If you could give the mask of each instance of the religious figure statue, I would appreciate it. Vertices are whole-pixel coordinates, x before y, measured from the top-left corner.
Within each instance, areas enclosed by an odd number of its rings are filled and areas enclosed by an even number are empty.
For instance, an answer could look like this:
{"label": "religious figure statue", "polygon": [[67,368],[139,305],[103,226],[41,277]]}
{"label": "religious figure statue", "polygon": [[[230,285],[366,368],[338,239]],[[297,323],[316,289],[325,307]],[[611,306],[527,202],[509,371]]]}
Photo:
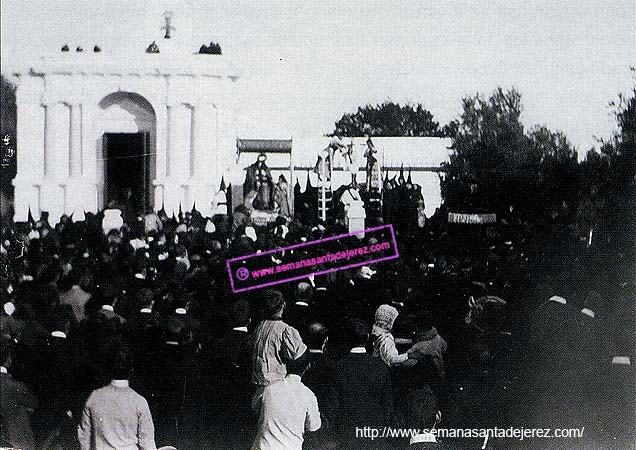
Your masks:
{"label": "religious figure statue", "polygon": [[340,198],[340,202],[343,206],[344,213],[346,214],[352,205],[357,205],[362,202],[360,194],[358,190],[352,182],[342,194]]}
{"label": "religious figure statue", "polygon": [[366,213],[364,207],[364,203],[361,198],[360,194],[353,181],[342,194],[339,201],[342,205],[343,219],[349,230],[349,232],[356,232],[364,229],[364,221],[366,217]]}
{"label": "religious figure statue", "polygon": [[354,144],[352,140],[349,145],[340,147],[340,153],[343,158],[346,171],[350,173],[351,177],[351,181],[354,186],[357,186],[357,175],[359,168],[359,163],[358,158],[354,150]]}
{"label": "religious figure statue", "polygon": [[288,184],[285,177],[282,173],[279,177],[278,182],[275,188],[274,193],[274,199],[276,206],[277,204],[279,214],[286,217],[290,217],[290,209],[288,195]]}
{"label": "religious figure statue", "polygon": [[419,228],[423,228],[426,224],[425,203],[424,199],[423,198],[417,201],[417,218],[418,226]]}
{"label": "religious figure statue", "polygon": [[256,196],[253,205],[256,210],[272,210],[274,205],[273,200],[273,186],[271,173],[265,162],[267,158],[265,154],[261,153],[258,157],[255,163],[248,167],[244,187],[244,196],[248,195],[250,191],[256,191]]}
{"label": "religious figure statue", "polygon": [[317,174],[320,181],[325,181],[330,182],[333,168],[332,164],[333,162],[334,151],[345,147],[338,136],[332,138],[329,144],[326,148],[319,151],[317,161],[313,171]]}
{"label": "religious figure statue", "polygon": [[147,46],[146,53],[149,53],[154,54],[159,53],[159,48],[154,40],[148,47]]}
{"label": "religious figure statue", "polygon": [[367,150],[365,151],[364,156],[367,160],[366,169],[366,186],[368,192],[380,192],[382,179],[381,178],[381,173],[380,166],[377,159],[373,155],[378,152],[369,136],[366,142],[367,146]]}

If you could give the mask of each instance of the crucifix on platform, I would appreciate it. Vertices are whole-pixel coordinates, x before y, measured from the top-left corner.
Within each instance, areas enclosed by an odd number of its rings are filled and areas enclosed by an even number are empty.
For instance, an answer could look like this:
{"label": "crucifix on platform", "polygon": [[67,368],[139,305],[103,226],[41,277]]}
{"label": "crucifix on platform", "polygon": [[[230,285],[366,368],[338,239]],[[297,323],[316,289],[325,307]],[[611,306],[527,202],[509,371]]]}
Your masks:
{"label": "crucifix on platform", "polygon": [[171,37],[171,31],[176,31],[175,27],[171,25],[172,19],[174,14],[170,11],[167,11],[163,13],[164,23],[164,25],[160,28],[165,30],[164,40],[165,39],[170,39]]}

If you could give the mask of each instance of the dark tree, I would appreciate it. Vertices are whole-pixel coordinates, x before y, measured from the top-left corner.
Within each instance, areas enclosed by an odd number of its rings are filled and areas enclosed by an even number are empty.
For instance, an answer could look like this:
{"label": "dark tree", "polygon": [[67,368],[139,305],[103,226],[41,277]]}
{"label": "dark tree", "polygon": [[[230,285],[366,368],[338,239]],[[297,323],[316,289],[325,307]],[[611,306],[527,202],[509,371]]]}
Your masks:
{"label": "dark tree", "polygon": [[[520,94],[514,90],[505,92],[499,87],[488,100],[480,95],[463,99],[463,111],[457,123],[450,160],[446,167],[446,175],[442,183],[442,195],[448,207],[469,212],[497,212],[501,209],[506,209],[527,186],[528,182],[532,180],[526,169],[532,165],[530,147],[520,120],[522,110]],[[519,189],[514,189],[515,183],[519,184]]]}
{"label": "dark tree", "polygon": [[424,108],[421,104],[413,105],[402,105],[391,102],[384,102],[383,104],[374,106],[368,104],[363,107],[359,107],[355,113],[345,113],[335,124],[335,128],[331,135],[355,137],[361,137],[367,135],[372,137],[385,136],[410,136],[439,137],[444,136],[438,122],[434,120],[432,113]]}
{"label": "dark tree", "polygon": [[577,200],[577,188],[578,164],[576,151],[570,144],[564,134],[560,132],[553,132],[544,126],[535,126],[528,134],[531,158],[531,165],[528,169],[536,175],[531,191],[536,197],[539,208],[532,212],[539,216],[542,211],[551,214],[561,214],[566,213],[570,215],[574,213]]}
{"label": "dark tree", "polygon": [[16,173],[16,155],[15,153],[17,145],[16,137],[17,115],[16,98],[15,94],[16,88],[5,77],[1,76],[0,81],[0,139],[2,163],[0,177],[0,189],[4,198],[12,196],[13,189],[11,182]]}
{"label": "dark tree", "polygon": [[601,141],[600,152],[591,150],[581,164],[579,179],[579,194],[581,201],[577,215],[577,223],[598,229],[606,244],[619,248],[621,253],[634,255],[636,251],[636,189],[636,88],[632,88],[629,98],[620,94],[618,101],[611,103],[619,128],[608,141]]}
{"label": "dark tree", "polygon": [[463,111],[458,121],[450,123],[448,127],[452,129],[453,149],[442,184],[442,195],[449,208],[469,212],[484,212],[507,213],[512,207],[518,217],[537,218],[557,210],[562,213],[563,208],[572,214],[576,197],[577,160],[575,151],[561,132],[553,132],[542,126],[533,127],[527,134],[521,122],[522,106],[520,93],[513,89],[508,91],[498,88],[488,99],[478,94],[463,100]]}

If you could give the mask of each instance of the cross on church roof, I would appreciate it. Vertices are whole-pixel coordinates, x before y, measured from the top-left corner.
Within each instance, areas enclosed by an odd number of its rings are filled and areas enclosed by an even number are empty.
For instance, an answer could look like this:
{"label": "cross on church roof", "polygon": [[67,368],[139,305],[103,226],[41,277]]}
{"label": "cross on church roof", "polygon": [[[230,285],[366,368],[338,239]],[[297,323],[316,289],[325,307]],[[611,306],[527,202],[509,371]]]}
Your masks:
{"label": "cross on church roof", "polygon": [[160,28],[165,31],[164,39],[170,39],[171,37],[171,31],[176,31],[176,28],[171,24],[174,13],[170,11],[165,11],[163,14],[164,21],[164,25]]}

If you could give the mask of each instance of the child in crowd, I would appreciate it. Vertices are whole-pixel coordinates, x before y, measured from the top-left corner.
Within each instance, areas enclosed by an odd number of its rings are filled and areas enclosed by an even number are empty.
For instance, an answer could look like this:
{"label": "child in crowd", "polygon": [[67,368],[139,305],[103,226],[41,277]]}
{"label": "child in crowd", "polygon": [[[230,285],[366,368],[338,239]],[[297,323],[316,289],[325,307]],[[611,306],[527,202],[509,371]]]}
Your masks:
{"label": "child in crowd", "polygon": [[417,360],[409,357],[409,353],[404,353],[400,354],[396,348],[395,339],[391,332],[395,320],[399,314],[396,308],[386,304],[379,306],[375,313],[375,321],[372,329],[373,357],[380,357],[389,367],[398,366],[410,367],[416,364]]}

